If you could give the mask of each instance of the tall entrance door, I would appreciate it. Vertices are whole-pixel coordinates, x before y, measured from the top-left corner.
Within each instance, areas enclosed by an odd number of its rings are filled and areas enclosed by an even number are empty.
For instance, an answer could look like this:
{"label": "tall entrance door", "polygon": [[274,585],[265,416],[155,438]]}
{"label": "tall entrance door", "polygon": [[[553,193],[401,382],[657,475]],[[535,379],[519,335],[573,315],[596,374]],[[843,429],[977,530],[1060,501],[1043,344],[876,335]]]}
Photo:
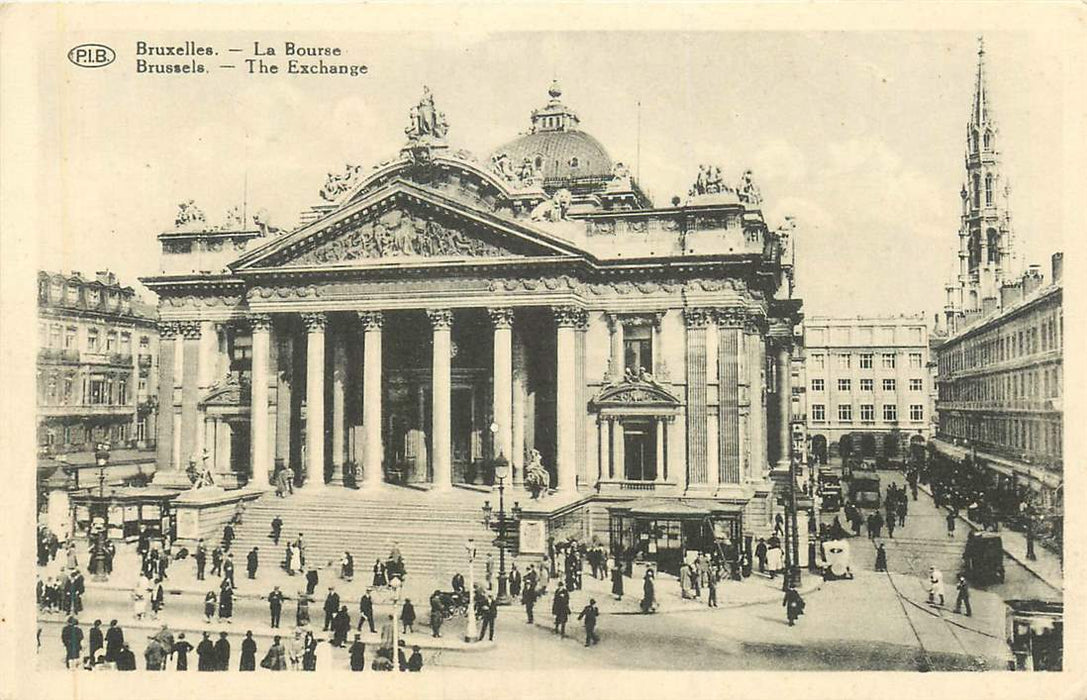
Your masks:
{"label": "tall entrance door", "polygon": [[647,421],[632,421],[623,423],[624,433],[624,479],[635,481],[653,481],[657,478],[656,449],[656,432],[652,423]]}

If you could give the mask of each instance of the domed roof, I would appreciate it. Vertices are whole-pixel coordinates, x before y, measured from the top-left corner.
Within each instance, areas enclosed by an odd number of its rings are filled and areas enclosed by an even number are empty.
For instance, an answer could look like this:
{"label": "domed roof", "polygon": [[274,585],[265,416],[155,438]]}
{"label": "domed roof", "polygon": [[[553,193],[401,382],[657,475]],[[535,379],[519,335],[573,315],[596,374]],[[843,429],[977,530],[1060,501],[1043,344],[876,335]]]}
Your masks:
{"label": "domed roof", "polygon": [[545,180],[554,178],[611,177],[614,163],[601,143],[588,133],[578,130],[566,131],[541,131],[523,135],[495,150],[493,156],[505,154],[514,167],[529,157]]}
{"label": "domed roof", "polygon": [[612,177],[614,163],[602,144],[594,137],[578,129],[579,121],[576,114],[560,101],[562,91],[557,82],[553,82],[548,92],[551,100],[543,107],[532,112],[532,130],[494,150],[490,157],[506,155],[511,166],[518,167],[526,158],[530,160],[544,179],[572,179],[588,177]]}

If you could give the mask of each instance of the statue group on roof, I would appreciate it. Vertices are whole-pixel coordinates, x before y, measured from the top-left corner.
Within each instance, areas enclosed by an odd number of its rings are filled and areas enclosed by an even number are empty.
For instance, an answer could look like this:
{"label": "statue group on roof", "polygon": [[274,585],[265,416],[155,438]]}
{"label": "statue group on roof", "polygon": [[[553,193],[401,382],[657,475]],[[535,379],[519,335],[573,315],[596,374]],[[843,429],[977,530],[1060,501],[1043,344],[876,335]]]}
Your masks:
{"label": "statue group on roof", "polygon": [[412,141],[425,137],[429,137],[439,140],[444,139],[448,131],[448,126],[444,113],[436,109],[433,96],[428,86],[423,87],[423,96],[418,104],[411,108],[409,126],[405,128],[405,132]]}
{"label": "statue group on roof", "polygon": [[724,181],[722,176],[720,167],[707,165],[700,165],[698,176],[689,191],[689,196],[725,193],[733,191]]}

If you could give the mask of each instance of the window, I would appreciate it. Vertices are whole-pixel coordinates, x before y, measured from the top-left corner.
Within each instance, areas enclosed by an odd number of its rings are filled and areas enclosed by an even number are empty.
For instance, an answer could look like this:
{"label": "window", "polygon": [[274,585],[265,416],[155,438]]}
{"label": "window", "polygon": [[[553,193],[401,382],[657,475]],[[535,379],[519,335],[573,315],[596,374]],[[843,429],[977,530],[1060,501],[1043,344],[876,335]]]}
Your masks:
{"label": "window", "polygon": [[100,293],[98,289],[91,288],[87,290],[88,304],[92,306],[98,306],[100,298]]}
{"label": "window", "polygon": [[127,386],[127,380],[122,378],[118,382],[118,396],[117,403],[120,405],[124,405],[128,403]]}
{"label": "window", "polygon": [[141,351],[144,351],[149,349],[150,340],[148,336],[140,336],[139,346]]}
{"label": "window", "polygon": [[95,328],[89,328],[87,334],[87,351],[91,353],[98,352],[99,344],[99,331]]}
{"label": "window", "polygon": [[909,353],[909,367],[916,369],[922,367],[922,353]]}
{"label": "window", "polygon": [[77,337],[77,327],[66,327],[65,333],[64,344],[64,349],[76,349]]}
{"label": "window", "polygon": [[811,407],[811,416],[813,421],[825,421],[825,405],[821,404],[813,404]]}
{"label": "window", "polygon": [[985,177],[985,202],[986,206],[991,206],[993,201],[993,179],[991,173]]}
{"label": "window", "polygon": [[117,352],[117,334],[114,330],[106,333],[106,342],[105,351],[109,353]]}
{"label": "window", "polygon": [[811,390],[814,392],[821,392],[825,390],[825,383],[823,379],[811,379]]}
{"label": "window", "polygon": [[108,402],[108,390],[105,379],[101,377],[92,377],[89,383],[90,392],[89,401],[90,405],[102,405]]}
{"label": "window", "polygon": [[860,420],[863,422],[875,422],[875,416],[874,405],[870,404],[862,404],[860,407]]}
{"label": "window", "polygon": [[873,357],[874,357],[872,353],[862,353],[860,356],[860,369],[873,369]]}
{"label": "window", "polygon": [[573,168],[577,168],[579,165],[579,159],[575,156],[570,158],[569,163],[570,167]]}
{"label": "window", "polygon": [[73,395],[73,384],[74,382],[73,377],[69,376],[64,378],[63,389],[62,402],[66,404],[71,403]]}
{"label": "window", "polygon": [[924,412],[923,405],[917,404],[911,404],[909,409],[910,413],[910,420],[914,422],[921,422],[924,418]]}
{"label": "window", "polygon": [[847,354],[838,354],[838,369],[851,369],[851,355]]}
{"label": "window", "polygon": [[125,354],[129,354],[131,350],[131,334],[127,332],[122,332],[120,336],[120,352]]}
{"label": "window", "polygon": [[882,380],[882,387],[883,391],[892,392],[896,390],[896,380],[892,378],[886,378]]}
{"label": "window", "polygon": [[842,422],[852,422],[852,406],[849,404],[838,405],[838,419]]}
{"label": "window", "polygon": [[652,353],[652,329],[647,326],[624,327],[623,341],[624,345],[624,367],[636,375],[640,374],[641,369],[651,372],[653,371]]}
{"label": "window", "polygon": [[884,421],[893,422],[897,421],[897,405],[893,404],[883,404],[883,417]]}
{"label": "window", "polygon": [[814,354],[811,356],[813,369],[825,369],[825,356],[822,354]]}
{"label": "window", "polygon": [[840,378],[837,383],[838,387],[838,391],[847,392],[851,390],[851,380],[847,378]]}
{"label": "window", "polygon": [[886,369],[892,369],[896,367],[896,358],[895,354],[891,353],[882,353],[882,367]]}
{"label": "window", "polygon": [[909,381],[909,391],[923,391],[923,379],[917,378],[910,378]]}
{"label": "window", "polygon": [[72,304],[77,303],[79,298],[79,290],[77,286],[73,285],[68,285],[66,288],[66,301]]}
{"label": "window", "polygon": [[55,324],[51,326],[50,331],[49,346],[52,347],[57,348],[61,347],[61,339],[62,327]]}
{"label": "window", "polygon": [[870,378],[861,378],[860,381],[860,391],[865,392],[872,392],[874,385],[874,380]]}

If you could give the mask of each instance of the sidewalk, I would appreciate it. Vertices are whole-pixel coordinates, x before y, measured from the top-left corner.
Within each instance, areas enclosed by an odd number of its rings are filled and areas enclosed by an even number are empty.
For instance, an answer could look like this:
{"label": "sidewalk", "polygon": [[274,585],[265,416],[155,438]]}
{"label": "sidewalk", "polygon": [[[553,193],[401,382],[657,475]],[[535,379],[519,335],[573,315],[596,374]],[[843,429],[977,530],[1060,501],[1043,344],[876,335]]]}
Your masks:
{"label": "sidewalk", "polygon": [[[1047,584],[1060,591],[1064,590],[1063,577],[1063,571],[1060,559],[1056,554],[1036,543],[1034,549],[1036,557],[1033,561],[1026,556],[1027,548],[1025,535],[1009,528],[1001,528],[999,532],[1006,555],[1029,570]],[[975,531],[982,530],[981,526],[969,520],[965,515],[960,512],[959,519]],[[927,485],[919,484],[919,489],[931,497],[931,490]]]}

